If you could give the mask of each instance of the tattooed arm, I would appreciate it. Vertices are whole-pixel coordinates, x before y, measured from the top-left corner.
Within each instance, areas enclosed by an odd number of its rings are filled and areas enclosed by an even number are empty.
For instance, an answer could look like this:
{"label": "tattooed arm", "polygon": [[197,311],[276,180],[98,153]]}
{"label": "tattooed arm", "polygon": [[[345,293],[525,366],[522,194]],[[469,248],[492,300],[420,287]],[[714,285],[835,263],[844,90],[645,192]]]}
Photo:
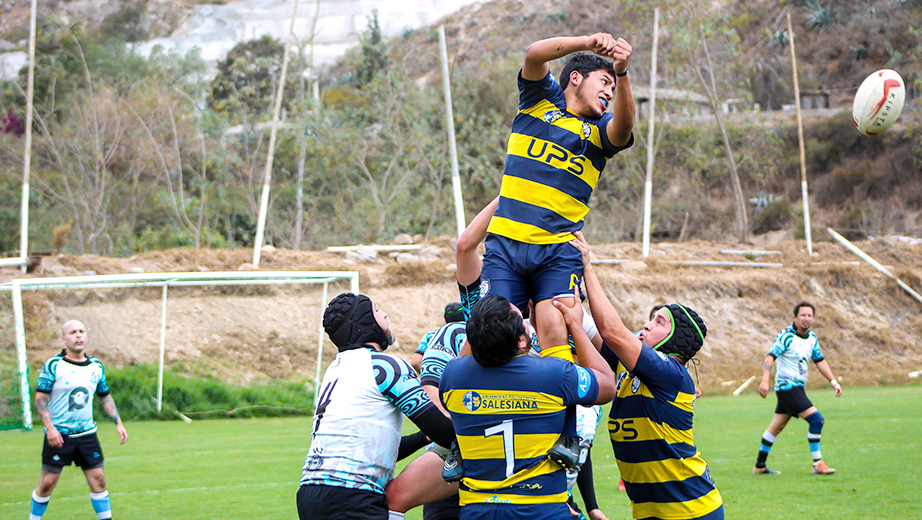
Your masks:
{"label": "tattooed arm", "polygon": [[63,444],[63,439],[61,435],[57,430],[53,424],[49,407],[48,402],[50,394],[43,392],[36,392],[35,401],[36,409],[46,429],[46,435],[49,445],[56,448],[60,448]]}
{"label": "tattooed arm", "polygon": [[102,398],[101,403],[100,403],[107,414],[115,423],[121,440],[121,444],[127,443],[128,436],[127,431],[124,427],[113,398],[111,394],[109,394]]}

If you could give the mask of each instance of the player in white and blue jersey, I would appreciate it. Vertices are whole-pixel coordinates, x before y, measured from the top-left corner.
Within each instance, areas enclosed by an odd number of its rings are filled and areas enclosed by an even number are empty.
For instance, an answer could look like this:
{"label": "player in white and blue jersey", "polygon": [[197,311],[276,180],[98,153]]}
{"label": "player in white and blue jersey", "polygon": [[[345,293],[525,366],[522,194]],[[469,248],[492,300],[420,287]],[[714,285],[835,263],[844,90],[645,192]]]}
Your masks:
{"label": "player in white and blue jersey", "polygon": [[[440,329],[436,329],[426,333],[421,339],[415,352],[411,357],[410,363],[417,372],[421,372],[421,365],[423,356],[436,335]],[[461,302],[451,302],[445,306],[444,313],[444,319],[446,324],[461,322],[465,319]]]}
{"label": "player in white and blue jersey", "polygon": [[85,350],[89,336],[83,323],[72,319],[62,326],[63,350],[43,365],[37,382],[35,402],[37,411],[45,427],[40,483],[32,493],[30,520],[42,519],[64,467],[73,463],[82,468],[90,489],[91,504],[99,520],[112,519],[111,506],[105,478],[103,452],[96,433],[97,427],[93,415],[93,396],[99,396],[104,410],[114,423],[123,445],[129,436],[120,418],[105,375],[104,367],[98,359],[87,356]]}
{"label": "player in white and blue jersey", "polygon": [[[404,359],[383,352],[393,341],[385,312],[376,307],[367,296],[344,293],[333,299],[324,313],[323,327],[340,352],[325,372],[313,421],[312,441],[303,469],[297,499],[300,520],[344,518],[384,520],[390,517],[383,490],[393,476],[396,461],[425,445],[427,436],[442,445],[449,446],[454,437],[450,420],[432,402],[420,386],[415,371]],[[401,429],[404,414],[420,428],[421,432],[401,438]]]}
{"label": "player in white and blue jersey", "polygon": [[763,399],[768,395],[772,367],[777,362],[774,388],[777,399],[774,415],[768,427],[763,434],[755,466],[751,472],[755,474],[777,474],[781,473],[767,467],[766,460],[776,439],[792,417],[802,417],[808,424],[808,442],[813,460],[813,474],[832,474],[836,470],[827,466],[823,460],[820,447],[821,433],[824,423],[824,418],[806,395],[804,388],[807,380],[809,359],[813,361],[821,373],[830,383],[837,398],[843,392],[821,351],[816,334],[810,329],[816,312],[813,305],[807,302],[801,302],[794,307],[794,323],[778,334],[768,355],[764,358],[762,381],[758,390]]}

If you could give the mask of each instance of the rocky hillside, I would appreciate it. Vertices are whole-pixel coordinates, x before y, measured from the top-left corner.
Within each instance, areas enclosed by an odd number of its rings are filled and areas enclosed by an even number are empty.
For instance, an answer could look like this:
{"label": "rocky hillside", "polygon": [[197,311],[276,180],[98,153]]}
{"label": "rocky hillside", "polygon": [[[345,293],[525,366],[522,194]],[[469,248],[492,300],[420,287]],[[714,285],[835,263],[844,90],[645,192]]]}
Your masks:
{"label": "rocky hillside", "polygon": [[[638,243],[595,245],[596,260],[612,262],[597,268],[607,292],[630,328],[640,329],[652,305],[675,300],[696,309],[706,320],[709,333],[696,370],[700,386],[708,393],[728,392],[755,373],[775,335],[791,321],[791,308],[802,299],[817,305],[815,328],[832,368],[846,385],[899,384],[918,381],[907,374],[922,369],[922,304],[835,242],[816,243],[814,256],[807,255],[803,241],[783,241],[751,248],[762,253],[745,255],[726,252],[739,246],[694,242],[654,244],[650,258],[643,259]],[[199,373],[204,370],[241,383],[277,378],[310,378],[315,372],[321,296],[319,288],[304,292],[233,288],[219,291],[175,288],[169,293],[166,361],[175,369]],[[264,253],[261,268],[275,270],[359,270],[361,288],[386,311],[399,343],[390,348],[408,359],[422,334],[440,325],[443,304],[457,298],[449,238],[427,241],[417,258],[402,258],[400,262],[385,255],[369,263],[352,263],[338,253],[277,250]],[[29,355],[33,365],[60,348],[56,330],[65,319],[82,319],[90,329],[92,353],[109,363],[156,363],[159,342],[160,288],[155,289],[79,291],[75,294],[39,292],[26,294]],[[43,276],[126,273],[133,269],[150,272],[238,270],[252,259],[252,251],[168,250],[120,260],[89,255],[48,257],[43,263]],[[857,244],[917,290],[922,290],[922,242],[890,236]],[[0,311],[0,331],[11,338],[11,313]],[[736,262],[738,267],[693,265],[689,262]],[[0,269],[0,282],[17,275],[13,269]],[[326,341],[323,356],[330,360],[336,351]]]}

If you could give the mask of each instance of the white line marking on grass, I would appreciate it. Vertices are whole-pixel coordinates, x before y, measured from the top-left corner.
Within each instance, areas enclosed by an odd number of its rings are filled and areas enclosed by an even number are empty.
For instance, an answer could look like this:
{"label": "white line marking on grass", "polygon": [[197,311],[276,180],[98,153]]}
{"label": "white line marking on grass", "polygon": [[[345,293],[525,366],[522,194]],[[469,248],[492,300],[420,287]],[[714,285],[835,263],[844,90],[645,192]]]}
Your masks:
{"label": "white line marking on grass", "polygon": [[[127,492],[109,493],[113,497],[122,497],[138,495],[145,495],[165,493],[174,493],[195,492],[215,490],[270,487],[283,486],[298,486],[299,482],[279,482],[275,483],[248,484],[202,487],[171,489],[157,490],[150,490]],[[18,507],[31,503],[31,501],[22,501],[20,502],[14,502],[0,503],[0,507]],[[69,497],[55,498],[55,502],[70,501],[76,500],[83,501],[87,500],[85,496]]]}

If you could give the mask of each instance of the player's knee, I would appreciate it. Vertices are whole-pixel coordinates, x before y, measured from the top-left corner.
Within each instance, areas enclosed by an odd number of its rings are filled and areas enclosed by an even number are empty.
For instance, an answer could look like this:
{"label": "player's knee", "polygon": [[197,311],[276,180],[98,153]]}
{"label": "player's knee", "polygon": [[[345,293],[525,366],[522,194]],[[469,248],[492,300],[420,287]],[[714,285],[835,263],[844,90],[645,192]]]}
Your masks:
{"label": "player's knee", "polygon": [[817,411],[810,415],[804,418],[807,423],[808,423],[809,427],[809,431],[812,433],[820,433],[825,421],[821,413]]}

